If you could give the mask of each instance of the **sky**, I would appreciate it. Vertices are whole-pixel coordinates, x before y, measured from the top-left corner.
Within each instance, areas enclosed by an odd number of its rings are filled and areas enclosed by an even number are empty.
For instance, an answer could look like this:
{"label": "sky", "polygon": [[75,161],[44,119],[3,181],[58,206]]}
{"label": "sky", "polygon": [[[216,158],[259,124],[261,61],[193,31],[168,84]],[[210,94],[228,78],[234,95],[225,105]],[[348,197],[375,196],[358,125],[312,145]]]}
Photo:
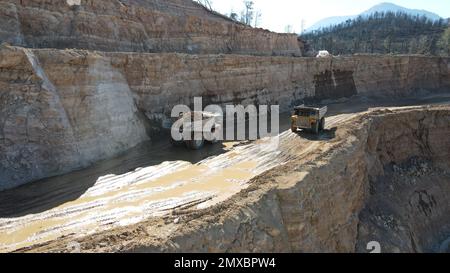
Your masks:
{"label": "sky", "polygon": [[[356,15],[382,2],[390,2],[407,8],[418,9],[424,9],[436,13],[445,18],[450,18],[450,0],[381,0],[317,0],[313,1],[297,0],[253,0],[255,3],[255,9],[261,11],[262,15],[260,27],[279,32],[284,32],[287,25],[292,25],[294,31],[298,33],[301,31],[302,21],[304,21],[305,29],[324,18],[334,16]],[[214,9],[225,14],[229,14],[232,10],[239,14],[243,7],[242,0],[212,0]]]}

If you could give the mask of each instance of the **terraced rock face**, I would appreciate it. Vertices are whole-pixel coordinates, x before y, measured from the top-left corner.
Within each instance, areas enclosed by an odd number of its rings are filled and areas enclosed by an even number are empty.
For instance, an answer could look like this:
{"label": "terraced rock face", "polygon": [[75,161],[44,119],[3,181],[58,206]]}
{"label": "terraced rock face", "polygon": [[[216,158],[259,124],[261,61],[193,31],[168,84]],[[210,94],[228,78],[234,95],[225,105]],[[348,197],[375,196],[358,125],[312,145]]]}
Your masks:
{"label": "terraced rock face", "polygon": [[0,0],[0,43],[5,42],[15,45],[34,48],[74,48],[107,51],[142,52],[177,52],[197,54],[209,54],[230,53],[239,54],[301,56],[301,46],[295,34],[279,34],[260,29],[254,29],[232,21],[221,15],[210,12],[195,2],[188,0],[56,0]]}
{"label": "terraced rock face", "polygon": [[448,58],[442,58],[401,56],[397,57],[359,56],[329,59],[216,55],[158,54],[128,53],[104,53],[79,50],[29,49],[3,46],[0,50],[0,92],[2,107],[0,111],[0,171],[0,189],[9,188],[38,179],[67,172],[116,155],[146,140],[160,130],[169,117],[173,106],[180,104],[190,105],[196,95],[203,97],[205,106],[209,104],[279,104],[282,111],[289,111],[293,105],[306,98],[333,99],[354,95],[386,97],[406,97],[421,91],[438,92],[450,89],[450,62]]}

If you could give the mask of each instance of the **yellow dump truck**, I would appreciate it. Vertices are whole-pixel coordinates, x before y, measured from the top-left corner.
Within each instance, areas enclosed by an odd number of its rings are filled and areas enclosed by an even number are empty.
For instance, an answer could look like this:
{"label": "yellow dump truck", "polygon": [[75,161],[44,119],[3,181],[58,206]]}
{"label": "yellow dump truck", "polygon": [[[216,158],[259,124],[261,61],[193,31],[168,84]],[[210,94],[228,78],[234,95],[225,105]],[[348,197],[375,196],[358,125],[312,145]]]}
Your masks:
{"label": "yellow dump truck", "polygon": [[325,128],[325,116],[328,110],[328,107],[317,107],[311,106],[301,105],[296,107],[295,106],[291,119],[291,128],[292,132],[298,132],[299,129],[307,130],[317,134]]}

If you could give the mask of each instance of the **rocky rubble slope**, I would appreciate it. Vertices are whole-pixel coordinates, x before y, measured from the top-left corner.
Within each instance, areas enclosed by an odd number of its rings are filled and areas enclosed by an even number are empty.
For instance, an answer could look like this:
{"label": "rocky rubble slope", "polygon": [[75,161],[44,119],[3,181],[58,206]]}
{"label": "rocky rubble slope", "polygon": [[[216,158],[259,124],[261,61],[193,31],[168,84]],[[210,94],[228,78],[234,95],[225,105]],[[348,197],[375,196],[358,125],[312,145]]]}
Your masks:
{"label": "rocky rubble slope", "polygon": [[235,22],[221,15],[209,12],[204,8],[191,0],[53,0],[0,0],[0,43],[5,42],[15,45],[33,48],[75,48],[106,51],[141,52],[179,52],[197,54],[209,54],[230,53],[239,54],[301,56],[301,49],[302,45],[295,34],[280,34],[261,29],[255,29]]}
{"label": "rocky rubble slope", "polygon": [[419,57],[415,56],[359,56],[328,59],[244,56],[236,55],[195,55],[173,54],[110,53],[75,50],[32,49],[4,46],[0,50],[0,93],[2,106],[0,110],[0,189],[10,188],[34,180],[67,172],[90,164],[98,160],[112,157],[146,140],[161,129],[167,121],[173,106],[179,104],[191,104],[193,97],[202,96],[204,105],[213,104],[279,104],[282,111],[289,111],[293,105],[306,98],[325,99],[337,99],[354,95],[388,97],[406,97],[422,91],[437,92],[450,90],[450,63],[448,58]]}
{"label": "rocky rubble slope", "polygon": [[448,217],[450,210],[448,205],[450,194],[449,187],[450,175],[449,168],[442,167],[425,157],[416,157],[408,160],[399,165],[391,163],[386,166],[383,175],[370,181],[370,196],[364,209],[360,215],[360,223],[358,227],[358,238],[357,251],[365,251],[367,242],[375,240],[381,243],[384,252],[450,252],[450,246],[447,239],[450,235],[450,222]]}

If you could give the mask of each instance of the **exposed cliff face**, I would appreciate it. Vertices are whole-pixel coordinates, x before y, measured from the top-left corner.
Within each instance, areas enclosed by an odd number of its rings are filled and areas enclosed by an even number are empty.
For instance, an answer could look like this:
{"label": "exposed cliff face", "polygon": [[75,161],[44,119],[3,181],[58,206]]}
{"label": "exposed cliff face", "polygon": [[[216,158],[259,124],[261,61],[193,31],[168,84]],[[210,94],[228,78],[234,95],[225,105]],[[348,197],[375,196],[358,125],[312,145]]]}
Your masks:
{"label": "exposed cliff face", "polygon": [[232,55],[139,54],[135,53],[103,53],[78,50],[34,50],[3,46],[0,52],[0,83],[2,100],[0,137],[3,141],[0,147],[3,151],[0,161],[1,175],[0,189],[8,188],[37,179],[66,172],[119,153],[145,140],[160,128],[174,106],[178,104],[190,104],[194,96],[204,97],[204,104],[279,104],[282,110],[290,110],[295,103],[305,98],[335,99],[356,94],[385,97],[404,97],[421,90],[434,92],[450,90],[450,67],[448,58],[437,58],[402,56],[398,57],[363,56],[328,59],[244,56]]}
{"label": "exposed cliff face", "polygon": [[[205,105],[212,103],[222,105],[229,103],[251,104],[280,104],[281,110],[290,110],[292,106],[300,100],[307,98],[328,99],[337,99],[354,95],[386,97],[407,97],[418,91],[426,90],[431,92],[446,91],[450,90],[450,59],[406,56],[392,57],[368,56],[360,56],[329,59],[303,58],[263,57],[228,55],[141,54],[119,53],[96,53],[79,51],[34,50],[35,54],[39,57],[43,68],[55,85],[62,88],[86,85],[80,78],[71,76],[91,68],[92,64],[84,60],[93,55],[123,75],[122,84],[127,84],[134,95],[139,109],[159,123],[170,114],[172,107],[180,103],[190,105],[194,96],[203,96]],[[74,79],[70,82],[66,82],[69,77]],[[110,69],[104,65],[105,70]]]}
{"label": "exposed cliff face", "polygon": [[358,228],[358,236],[357,251],[365,252],[367,242],[376,240],[381,243],[383,252],[449,252],[447,239],[450,238],[450,222],[448,218],[450,211],[448,199],[450,195],[449,183],[450,179],[449,168],[443,168],[427,158],[420,157],[407,160],[398,165],[391,163],[385,166],[383,175],[370,179],[370,196],[364,209],[360,215],[360,222]]}
{"label": "exposed cliff face", "polygon": [[301,46],[295,34],[279,34],[260,29],[255,29],[236,23],[221,15],[212,13],[194,2],[189,0],[94,0],[67,1],[63,0],[0,0],[0,43],[5,42],[26,47],[39,48],[74,48],[107,51],[142,52],[178,52],[198,54],[208,54],[231,53],[240,54],[301,56]]}
{"label": "exposed cliff face", "polygon": [[[449,182],[450,140],[444,136],[450,133],[450,112],[444,108],[388,111],[377,111],[348,122],[345,131],[338,132],[338,139],[346,135],[346,139],[341,139],[328,153],[324,153],[308,166],[302,166],[294,169],[293,165],[282,168],[289,174],[285,175],[276,175],[276,169],[272,172],[281,185],[278,193],[282,216],[292,250],[303,252],[368,252],[367,244],[372,241],[379,241],[383,252],[414,252],[435,251],[450,234],[449,218],[450,208],[448,197],[450,191]],[[422,172],[419,179],[405,177],[401,180],[389,170],[394,165],[410,167],[415,158],[420,158],[429,164],[428,171]],[[304,178],[295,178],[300,176],[304,171]]]}
{"label": "exposed cliff face", "polygon": [[368,198],[364,209],[359,218],[357,251],[364,251],[368,241],[374,240],[381,243],[383,252],[439,252],[442,244],[450,235],[450,201],[450,139],[442,136],[449,134],[450,111],[432,111],[426,110],[423,112],[409,113],[405,112],[397,115],[390,113],[383,114],[380,118],[375,118],[370,127],[371,132],[382,132],[369,134],[367,151],[369,160],[369,177]]}
{"label": "exposed cliff face", "polygon": [[[85,167],[98,160],[111,157],[132,147],[148,138],[145,132],[145,126],[134,103],[132,94],[123,76],[102,59],[94,55],[86,56],[80,66],[86,66],[85,70],[68,74],[62,69],[59,76],[49,78],[49,74],[42,67],[40,61],[30,49],[6,48],[0,54],[0,182],[0,189],[10,188],[26,182],[71,171],[78,168]],[[65,81],[54,81],[59,78]],[[72,84],[75,80],[79,84]]]}

